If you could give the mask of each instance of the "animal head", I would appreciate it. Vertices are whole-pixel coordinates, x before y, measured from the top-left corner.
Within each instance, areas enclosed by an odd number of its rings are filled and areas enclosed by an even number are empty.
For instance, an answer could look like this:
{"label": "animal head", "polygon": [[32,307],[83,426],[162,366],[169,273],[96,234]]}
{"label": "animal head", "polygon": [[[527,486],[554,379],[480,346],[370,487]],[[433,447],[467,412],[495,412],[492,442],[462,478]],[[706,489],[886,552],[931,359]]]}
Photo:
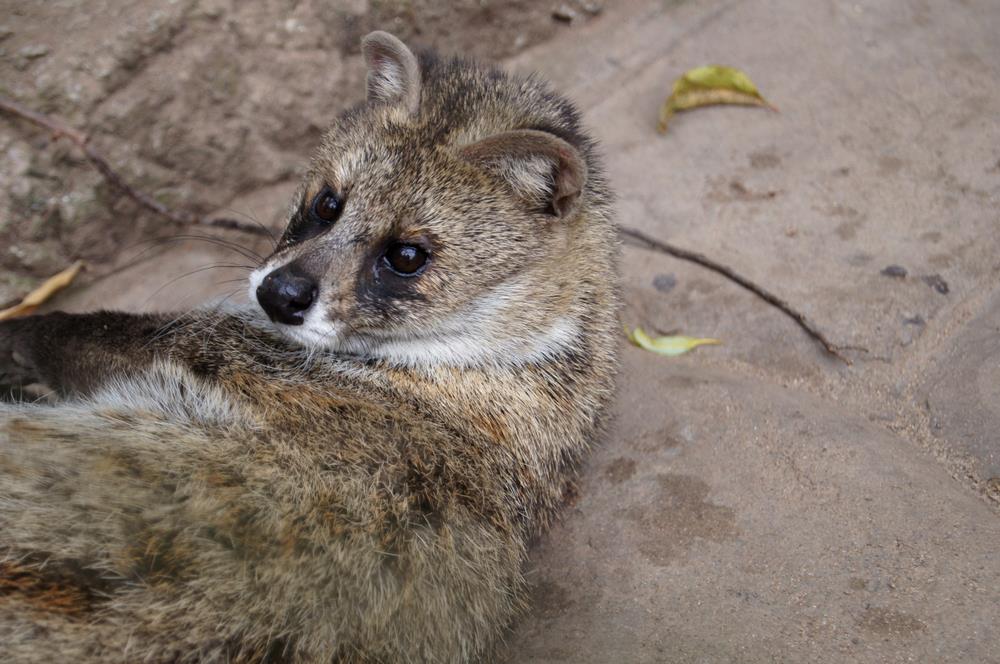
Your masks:
{"label": "animal head", "polygon": [[361,47],[368,67],[366,102],[342,115],[327,132],[291,207],[289,221],[274,253],[250,277],[250,296],[284,335],[302,346],[421,366],[520,363],[552,354],[574,343],[587,316],[587,292],[613,279],[613,241],[608,238],[607,197],[586,137],[582,136],[573,108],[535,79],[514,79],[496,70],[458,60],[444,61],[423,53],[419,59],[396,37],[379,31],[366,36]]}

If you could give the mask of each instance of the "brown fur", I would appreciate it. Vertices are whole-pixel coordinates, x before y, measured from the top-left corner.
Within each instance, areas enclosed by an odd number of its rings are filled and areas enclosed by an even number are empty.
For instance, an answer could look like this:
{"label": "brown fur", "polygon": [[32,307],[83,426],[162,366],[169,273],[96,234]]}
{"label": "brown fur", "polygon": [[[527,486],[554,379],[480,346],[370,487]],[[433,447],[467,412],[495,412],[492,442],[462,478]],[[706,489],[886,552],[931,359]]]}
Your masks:
{"label": "brown fur", "polygon": [[[43,381],[64,397],[55,405],[0,404],[0,657],[5,661],[458,662],[481,661],[524,603],[523,563],[529,539],[547,527],[571,487],[575,465],[596,436],[605,415],[615,369],[616,245],[609,218],[610,200],[596,158],[571,106],[534,79],[517,79],[471,63],[413,54],[389,35],[374,33],[364,46],[370,67],[368,103],[343,115],[326,135],[291,211],[289,229],[260,273],[295,262],[320,284],[316,326],[337,332],[305,338],[301,329],[270,325],[253,311],[196,311],[177,318],[110,313],[41,316],[0,324],[0,381],[14,388]],[[426,241],[432,258],[425,272],[409,280],[378,277],[378,252],[388,241]],[[309,201],[325,185],[345,194],[345,207],[335,226],[318,233],[306,217]]]}

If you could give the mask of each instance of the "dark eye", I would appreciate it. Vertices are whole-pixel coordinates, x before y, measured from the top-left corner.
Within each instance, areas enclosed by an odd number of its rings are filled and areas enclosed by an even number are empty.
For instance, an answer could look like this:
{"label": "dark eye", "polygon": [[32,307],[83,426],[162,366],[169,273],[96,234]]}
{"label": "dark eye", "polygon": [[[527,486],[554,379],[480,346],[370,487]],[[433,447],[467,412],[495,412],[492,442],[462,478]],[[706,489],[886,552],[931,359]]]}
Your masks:
{"label": "dark eye", "polygon": [[401,276],[412,276],[418,273],[426,264],[428,260],[428,253],[419,246],[400,243],[395,243],[389,247],[383,257],[384,261],[392,271]]}
{"label": "dark eye", "polygon": [[338,220],[342,210],[342,201],[328,185],[320,191],[313,200],[310,210],[312,217],[320,223],[328,225],[332,224]]}

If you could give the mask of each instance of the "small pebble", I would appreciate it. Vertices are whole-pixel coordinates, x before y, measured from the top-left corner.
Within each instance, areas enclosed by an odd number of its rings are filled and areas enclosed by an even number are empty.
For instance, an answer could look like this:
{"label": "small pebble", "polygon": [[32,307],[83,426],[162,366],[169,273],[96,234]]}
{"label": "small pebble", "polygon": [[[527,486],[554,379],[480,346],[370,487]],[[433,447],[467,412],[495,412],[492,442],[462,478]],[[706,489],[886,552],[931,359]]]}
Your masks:
{"label": "small pebble", "polygon": [[911,344],[923,334],[926,324],[925,319],[919,314],[903,314],[902,322],[903,324],[902,328],[899,332],[899,337],[901,345],[905,347]]}
{"label": "small pebble", "polygon": [[41,44],[34,44],[23,47],[17,53],[22,57],[31,60],[46,56],[50,51],[49,47]]}
{"label": "small pebble", "polygon": [[859,267],[869,264],[874,258],[874,256],[866,252],[860,251],[862,252],[857,252],[848,257],[847,261],[850,265]]}
{"label": "small pebble", "polygon": [[566,23],[572,23],[577,16],[577,12],[567,4],[562,4],[553,11],[553,18]]}
{"label": "small pebble", "polygon": [[942,295],[947,295],[950,291],[948,283],[938,274],[933,274],[922,277],[922,280],[929,286]]}
{"label": "small pebble", "polygon": [[676,277],[672,274],[662,273],[655,276],[652,283],[653,287],[658,291],[664,293],[668,293],[674,289],[677,283]]}
{"label": "small pebble", "polygon": [[600,2],[585,2],[580,6],[584,12],[593,16],[600,14],[603,10],[603,4]]}
{"label": "small pebble", "polygon": [[882,275],[894,278],[899,278],[901,279],[906,277],[908,273],[906,269],[902,266],[893,264],[886,267],[880,271]]}

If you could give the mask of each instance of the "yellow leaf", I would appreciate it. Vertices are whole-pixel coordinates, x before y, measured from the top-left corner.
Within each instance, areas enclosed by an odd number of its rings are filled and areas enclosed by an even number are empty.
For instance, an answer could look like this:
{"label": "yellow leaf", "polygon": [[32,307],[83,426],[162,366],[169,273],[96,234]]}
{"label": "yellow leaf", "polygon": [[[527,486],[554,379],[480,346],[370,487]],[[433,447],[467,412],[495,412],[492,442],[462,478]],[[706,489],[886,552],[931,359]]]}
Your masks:
{"label": "yellow leaf", "polygon": [[723,104],[750,105],[765,107],[777,111],[760,93],[746,74],[735,68],[717,65],[694,68],[675,81],[672,93],[660,109],[658,129],[661,134],[666,132],[668,123],[674,112],[710,105]]}
{"label": "yellow leaf", "polygon": [[74,279],[83,266],[83,261],[77,261],[76,263],[48,279],[37,288],[24,297],[20,303],[9,308],[0,311],[0,320],[9,319],[29,315],[56,293],[69,285]]}
{"label": "yellow leaf", "polygon": [[718,345],[722,343],[719,339],[705,338],[698,338],[686,336],[663,336],[652,338],[647,335],[642,329],[637,327],[634,331],[626,333],[630,341],[635,345],[646,350],[667,356],[677,356],[688,352],[699,346],[706,345]]}

